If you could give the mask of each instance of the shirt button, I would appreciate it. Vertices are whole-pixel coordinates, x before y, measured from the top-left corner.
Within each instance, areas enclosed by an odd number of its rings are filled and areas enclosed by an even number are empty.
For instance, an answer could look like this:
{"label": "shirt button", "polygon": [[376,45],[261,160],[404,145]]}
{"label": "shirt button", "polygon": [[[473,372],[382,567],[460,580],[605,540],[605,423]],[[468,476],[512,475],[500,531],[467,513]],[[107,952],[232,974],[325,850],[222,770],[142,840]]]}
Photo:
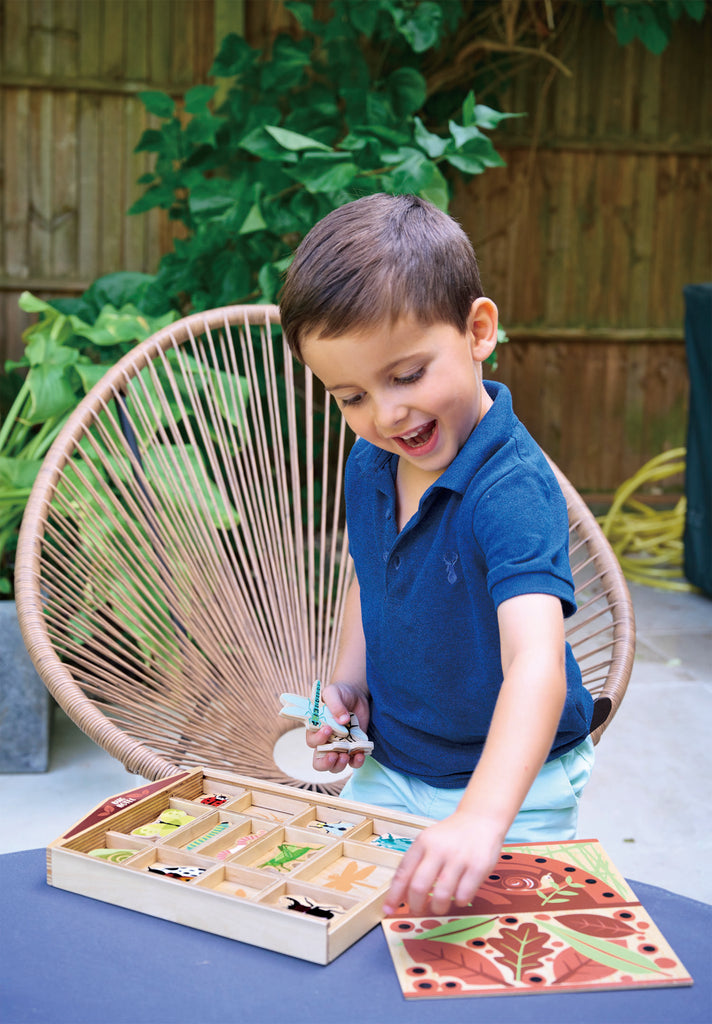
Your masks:
{"label": "shirt button", "polygon": [[398,570],[400,567],[401,562],[400,557],[396,555],[393,560],[395,569]]}

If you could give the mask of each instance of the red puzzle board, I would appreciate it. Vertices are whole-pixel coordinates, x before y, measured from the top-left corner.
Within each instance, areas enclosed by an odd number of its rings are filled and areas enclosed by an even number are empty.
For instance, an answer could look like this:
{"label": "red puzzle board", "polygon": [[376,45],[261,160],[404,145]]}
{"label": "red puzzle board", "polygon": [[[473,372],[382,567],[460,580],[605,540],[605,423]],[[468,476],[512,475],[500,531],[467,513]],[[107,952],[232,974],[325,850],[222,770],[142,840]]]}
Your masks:
{"label": "red puzzle board", "polygon": [[597,840],[586,840],[547,844],[506,845],[497,864],[470,906],[442,917],[410,917],[407,908],[381,922],[404,996],[408,999],[563,992],[692,985],[692,979]]}

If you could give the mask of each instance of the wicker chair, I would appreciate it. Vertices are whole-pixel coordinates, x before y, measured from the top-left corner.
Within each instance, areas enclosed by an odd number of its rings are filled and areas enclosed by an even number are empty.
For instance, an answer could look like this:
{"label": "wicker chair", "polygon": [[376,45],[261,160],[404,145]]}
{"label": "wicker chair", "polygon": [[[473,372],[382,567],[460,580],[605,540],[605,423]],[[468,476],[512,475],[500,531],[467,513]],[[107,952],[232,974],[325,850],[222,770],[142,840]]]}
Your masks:
{"label": "wicker chair", "polygon": [[[287,690],[309,695],[314,678],[328,678],[336,650],[345,594],[351,577],[341,496],[347,432],[332,400],[293,358],[279,336],[277,307],[235,306],[186,317],[141,343],[104,376],[72,414],[45,461],[27,506],[18,549],[16,584],[18,614],[26,645],[47,687],[75,724],[133,772],[154,780],[174,773],[179,766],[209,765],[280,783],[337,792],[342,784],[294,778],[274,763],[274,745],[294,724],[278,716],[280,692]],[[610,721],[626,689],[633,659],[634,623],[628,591],[617,562],[596,521],[569,482],[556,470],[569,505],[572,562],[581,606],[566,630],[596,701],[595,740]]]}

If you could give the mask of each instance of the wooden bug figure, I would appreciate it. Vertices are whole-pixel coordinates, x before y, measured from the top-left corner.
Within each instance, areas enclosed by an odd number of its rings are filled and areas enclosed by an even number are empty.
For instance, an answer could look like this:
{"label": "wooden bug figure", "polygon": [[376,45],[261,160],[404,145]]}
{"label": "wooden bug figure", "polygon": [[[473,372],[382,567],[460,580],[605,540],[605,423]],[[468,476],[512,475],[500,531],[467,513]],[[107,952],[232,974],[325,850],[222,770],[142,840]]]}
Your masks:
{"label": "wooden bug figure", "polygon": [[278,846],[279,852],[273,857],[258,866],[261,868],[272,867],[279,871],[289,871],[292,863],[316,849],[320,849],[321,847],[298,846],[294,844],[283,843]]}
{"label": "wooden bug figure", "polygon": [[291,693],[284,693],[280,695],[281,708],[280,715],[302,721],[308,730],[317,730],[326,724],[333,730],[329,743],[319,745],[318,751],[342,751],[355,752],[359,750],[369,754],[373,749],[373,745],[360,727],[356,716],[352,713],[348,725],[338,723],[321,699],[321,682],[317,679],[313,685],[311,698]]}
{"label": "wooden bug figure", "polygon": [[302,896],[301,900],[292,895],[285,895],[279,898],[287,910],[293,911],[318,918],[328,920],[333,918],[335,914],[344,912],[344,908],[336,905],[330,906],[321,906],[313,901],[309,896]]}

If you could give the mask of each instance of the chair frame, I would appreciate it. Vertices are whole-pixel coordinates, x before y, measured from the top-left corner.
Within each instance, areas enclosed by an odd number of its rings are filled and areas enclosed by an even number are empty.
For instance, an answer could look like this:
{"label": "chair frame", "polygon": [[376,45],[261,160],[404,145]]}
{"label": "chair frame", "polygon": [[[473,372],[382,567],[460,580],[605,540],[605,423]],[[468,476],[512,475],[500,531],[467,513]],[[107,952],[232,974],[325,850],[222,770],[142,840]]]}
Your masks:
{"label": "chair frame", "polygon": [[[146,339],[108,371],[73,412],[44,461],[26,508],[19,541],[15,579],[18,616],[25,643],[39,674],[54,698],[81,730],[134,773],[150,779],[166,778],[185,765],[162,755],[121,728],[102,711],[102,702],[89,696],[72,670],[62,661],[48,630],[44,611],[48,586],[43,576],[43,545],[48,518],[59,481],[79,442],[88,421],[116,397],[117,390],[147,367],[157,356],[207,330],[219,331],[241,325],[250,330],[280,323],[277,306],[232,306],[186,316]],[[560,470],[551,463],[567,502],[570,531],[570,553],[580,607],[567,622],[567,636],[580,660],[584,682],[596,700],[593,739],[597,743],[618,709],[630,678],[635,646],[635,622],[629,592],[617,559],[588,506]],[[311,785],[278,774],[270,779],[329,792],[339,791],[340,784]],[[190,750],[189,764],[210,764],[211,750]],[[343,602],[333,611],[332,649],[336,645],[343,609]],[[285,679],[284,690],[295,689],[291,681]],[[306,562],[313,563],[314,551],[309,551]],[[315,643],[312,626],[309,644]],[[311,682],[301,687],[306,694]],[[343,430],[340,441],[343,452]]]}

